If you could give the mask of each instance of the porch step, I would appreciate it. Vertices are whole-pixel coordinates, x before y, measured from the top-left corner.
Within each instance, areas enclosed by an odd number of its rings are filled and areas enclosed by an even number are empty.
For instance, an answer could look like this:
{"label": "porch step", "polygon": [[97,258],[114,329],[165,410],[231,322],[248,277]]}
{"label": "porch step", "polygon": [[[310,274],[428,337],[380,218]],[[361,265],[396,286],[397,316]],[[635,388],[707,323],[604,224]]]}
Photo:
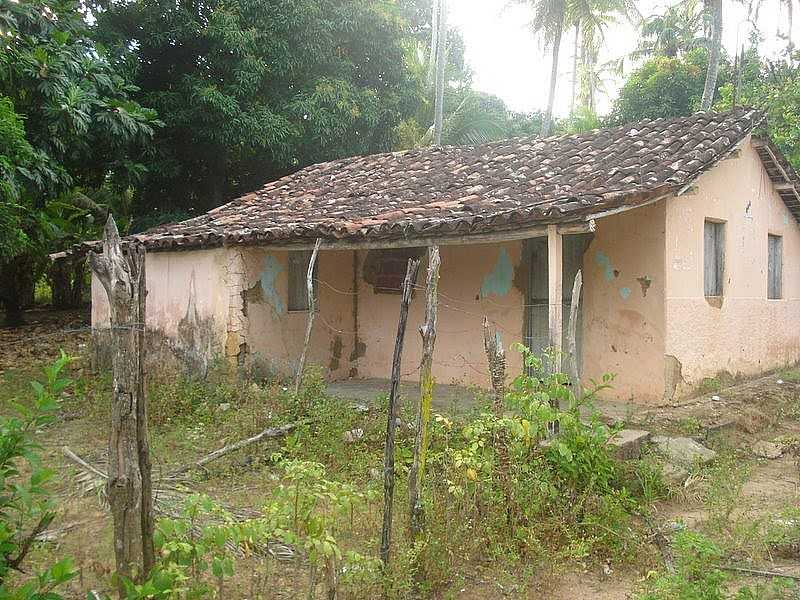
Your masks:
{"label": "porch step", "polygon": [[615,449],[616,456],[622,460],[633,460],[641,457],[641,449],[643,444],[650,439],[651,435],[650,431],[631,429],[622,429],[613,436],[609,441]]}

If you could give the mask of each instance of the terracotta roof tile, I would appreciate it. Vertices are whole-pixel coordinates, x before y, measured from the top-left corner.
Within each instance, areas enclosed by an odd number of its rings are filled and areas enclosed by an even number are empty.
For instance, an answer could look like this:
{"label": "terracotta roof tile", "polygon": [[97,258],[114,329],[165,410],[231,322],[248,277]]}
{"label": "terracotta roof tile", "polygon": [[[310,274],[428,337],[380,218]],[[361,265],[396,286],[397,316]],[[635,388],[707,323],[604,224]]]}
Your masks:
{"label": "terracotta roof tile", "polygon": [[210,246],[225,244],[287,244],[317,239],[360,241],[509,230],[528,224],[577,221],[595,213],[625,205],[635,205],[681,189],[733,150],[764,118],[762,113],[751,108],[722,113],[701,112],[684,118],[645,121],[618,127],[543,139],[523,138],[498,141],[478,146],[429,148],[349,158],[309,166],[193,219],[157,228],[134,237],[153,249]]}

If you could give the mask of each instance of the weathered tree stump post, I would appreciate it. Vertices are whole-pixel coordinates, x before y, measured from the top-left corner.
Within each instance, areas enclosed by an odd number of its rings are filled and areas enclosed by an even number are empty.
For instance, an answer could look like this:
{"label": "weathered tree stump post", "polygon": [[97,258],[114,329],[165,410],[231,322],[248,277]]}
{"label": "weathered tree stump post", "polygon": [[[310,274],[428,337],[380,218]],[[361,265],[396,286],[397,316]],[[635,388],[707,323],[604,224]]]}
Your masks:
{"label": "weathered tree stump post", "polygon": [[314,291],[314,272],[317,258],[321,243],[321,239],[317,239],[309,263],[307,274],[308,314],[307,325],[302,352],[300,357],[296,374],[294,390],[295,396],[299,394],[309,346],[316,312],[316,299]]}
{"label": "weathered tree stump post", "polygon": [[392,512],[395,473],[394,468],[395,436],[397,413],[398,390],[401,376],[401,360],[409,306],[411,299],[413,285],[416,280],[419,264],[419,260],[409,259],[406,273],[402,286],[402,294],[396,341],[394,350],[392,368],[384,459],[384,507],[382,533],[380,551],[380,558],[385,568],[388,564],[391,540]]}
{"label": "weathered tree stump post", "polygon": [[567,371],[573,387],[573,392],[576,400],[580,400],[582,395],[582,389],[578,367],[577,344],[576,338],[577,332],[577,322],[582,284],[582,275],[581,270],[578,270],[574,280],[572,292],[567,337],[567,343],[568,359]]}
{"label": "weathered tree stump post", "polygon": [[424,475],[434,382],[432,374],[433,353],[436,340],[437,302],[440,256],[438,246],[431,246],[428,250],[428,261],[426,291],[426,304],[425,321],[420,330],[422,341],[422,356],[420,370],[420,390],[416,418],[416,431],[413,461],[409,476],[410,527],[412,538],[416,538],[424,527],[424,511],[421,499],[420,489]]}
{"label": "weathered tree stump post", "polygon": [[[109,300],[113,365],[113,390],[107,492],[114,525],[114,548],[118,575],[128,578],[146,577],[154,564],[152,490],[143,359],[145,327],[146,288],[145,269],[145,250],[142,245],[131,244],[123,255],[119,233],[113,218],[110,214],[103,234],[103,254],[91,253],[89,258],[92,269],[105,289]],[[120,597],[124,593],[120,585]]]}

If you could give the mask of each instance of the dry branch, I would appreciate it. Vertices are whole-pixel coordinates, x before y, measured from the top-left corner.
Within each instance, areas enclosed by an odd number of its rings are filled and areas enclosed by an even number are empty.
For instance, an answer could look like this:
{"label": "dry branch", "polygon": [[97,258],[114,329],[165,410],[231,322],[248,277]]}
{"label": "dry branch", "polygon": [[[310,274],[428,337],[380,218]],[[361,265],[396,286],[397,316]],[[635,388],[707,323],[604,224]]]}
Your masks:
{"label": "dry branch", "polygon": [[577,322],[582,284],[582,275],[581,270],[578,270],[575,277],[572,292],[567,337],[568,364],[567,371],[573,386],[573,391],[576,399],[579,401],[582,395],[582,390],[578,366],[577,345],[576,337],[577,333]]}
{"label": "dry branch", "polygon": [[440,258],[438,246],[431,246],[428,250],[428,257],[425,322],[420,329],[423,349],[420,370],[420,390],[416,418],[416,431],[413,461],[409,476],[410,525],[412,537],[416,538],[422,530],[424,521],[424,511],[420,495],[420,488],[424,475],[428,441],[428,435],[434,383],[432,372],[433,355],[436,337],[438,280],[439,276]]}
{"label": "dry branch", "polygon": [[790,579],[796,581],[800,581],[800,576],[764,570],[733,566],[729,565],[720,565],[721,569],[755,576],[771,578],[781,578]]}
{"label": "dry branch", "polygon": [[310,419],[306,419],[276,427],[267,428],[255,435],[225,446],[215,451],[210,453],[196,461],[183,466],[170,473],[169,478],[175,478],[192,470],[201,468],[209,463],[218,459],[230,453],[267,439],[282,437],[290,433],[298,427],[308,423]]}
{"label": "dry branch", "polygon": [[396,427],[398,391],[401,373],[401,359],[409,307],[413,284],[416,280],[420,260],[409,259],[406,274],[402,286],[402,294],[396,341],[393,356],[386,439],[384,457],[384,507],[380,554],[381,561],[385,567],[388,563],[391,540],[392,508],[394,485],[394,475],[395,431]]}
{"label": "dry branch", "polygon": [[[120,236],[113,216],[109,215],[104,231],[102,254],[91,253],[89,257],[91,268],[106,291],[109,307],[113,356],[113,389],[107,489],[107,495],[113,518],[114,530],[114,545],[117,573],[126,578],[137,576],[146,578],[155,561],[153,537],[152,490],[143,363],[146,285],[145,272],[145,250],[141,244],[130,244],[123,254]],[[119,596],[124,598],[124,589],[120,583]]]}
{"label": "dry branch", "polygon": [[295,395],[299,394],[301,384],[311,337],[312,330],[316,312],[316,300],[314,290],[313,278],[316,262],[322,239],[317,238],[309,263],[307,273],[308,315],[308,319],[303,348],[299,361],[295,379],[295,384],[294,391]]}

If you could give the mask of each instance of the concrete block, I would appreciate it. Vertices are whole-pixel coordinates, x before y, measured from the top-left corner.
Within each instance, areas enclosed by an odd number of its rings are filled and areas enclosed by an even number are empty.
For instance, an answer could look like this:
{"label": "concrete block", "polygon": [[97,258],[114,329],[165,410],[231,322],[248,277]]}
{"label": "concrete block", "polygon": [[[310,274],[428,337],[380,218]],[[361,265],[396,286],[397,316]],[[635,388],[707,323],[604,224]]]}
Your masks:
{"label": "concrete block", "polygon": [[640,458],[643,443],[649,440],[651,436],[650,431],[630,429],[623,429],[618,432],[610,439],[610,443],[615,449],[616,456],[622,460],[630,460]]}

